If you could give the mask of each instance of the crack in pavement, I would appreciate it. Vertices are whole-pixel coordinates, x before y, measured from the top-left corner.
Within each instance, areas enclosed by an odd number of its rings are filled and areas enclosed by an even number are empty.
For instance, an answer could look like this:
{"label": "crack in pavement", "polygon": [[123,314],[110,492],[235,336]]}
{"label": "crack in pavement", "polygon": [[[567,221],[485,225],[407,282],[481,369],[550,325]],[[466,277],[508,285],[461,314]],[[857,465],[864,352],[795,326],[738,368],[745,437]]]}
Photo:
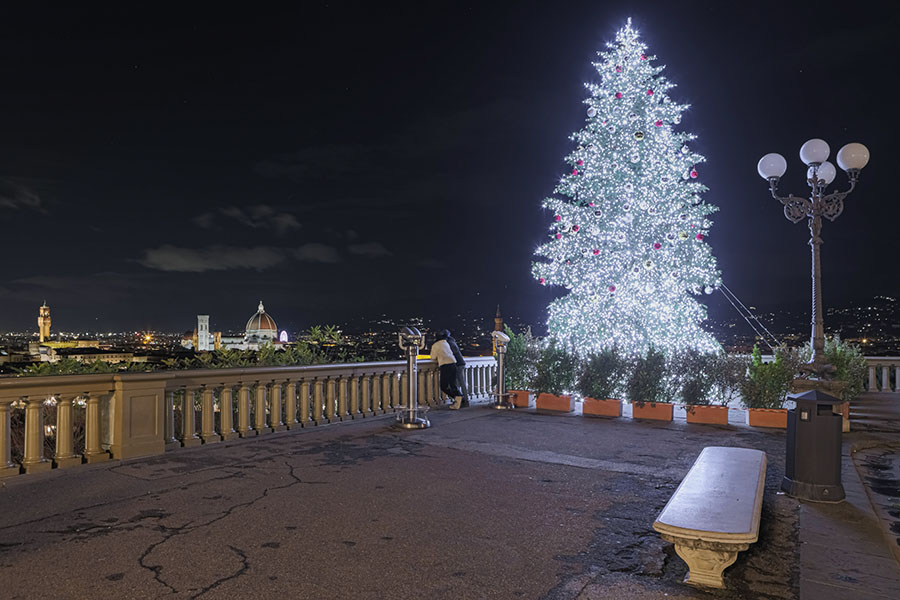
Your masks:
{"label": "crack in pavement", "polygon": [[[143,568],[152,572],[156,581],[170,590],[174,593],[179,593],[176,589],[161,577],[162,565],[145,565],[145,559],[155,550],[169,541],[176,536],[188,534],[210,526],[230,516],[239,509],[249,507],[268,496],[270,492],[289,488],[302,483],[314,484],[322,482],[305,482],[296,475],[294,466],[285,461],[284,465],[288,468],[288,476],[294,480],[285,485],[264,488],[262,493],[248,501],[235,504],[229,507],[220,515],[204,523],[193,525],[189,523],[180,527],[174,528],[163,527],[163,539],[148,546],[138,559],[138,564]],[[236,573],[222,579],[210,587],[206,588],[195,596],[205,593],[217,585],[244,574],[249,566],[246,555],[239,549],[228,546],[242,558],[245,567]]]}
{"label": "crack in pavement", "polygon": [[246,554],[240,549],[230,545],[227,547],[240,557],[242,564],[240,569],[236,572],[226,577],[219,579],[196,594],[191,596],[191,600],[195,599],[212,590],[225,582],[239,577],[246,573],[249,569],[249,560]]}

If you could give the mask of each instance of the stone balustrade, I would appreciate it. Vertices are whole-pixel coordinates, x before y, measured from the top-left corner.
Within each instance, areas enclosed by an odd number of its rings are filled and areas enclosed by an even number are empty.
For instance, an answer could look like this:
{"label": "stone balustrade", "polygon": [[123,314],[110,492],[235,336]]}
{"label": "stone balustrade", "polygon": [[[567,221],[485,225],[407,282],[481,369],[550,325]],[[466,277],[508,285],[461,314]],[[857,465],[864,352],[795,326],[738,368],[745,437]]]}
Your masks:
{"label": "stone balustrade", "polygon": [[900,392],[900,386],[897,381],[897,373],[900,366],[900,357],[866,357],[868,368],[868,374],[866,384],[867,391],[888,393],[893,392]]}
{"label": "stone balustrade", "polygon": [[[386,414],[406,404],[406,361],[394,361],[290,367],[240,368],[62,376],[0,378],[0,477],[108,460],[150,456],[179,448],[210,444]],[[497,364],[493,357],[466,357],[466,379],[471,398],[490,399]],[[435,407],[441,403],[437,366],[431,359],[418,362],[419,404]],[[84,410],[84,450],[77,453],[73,441],[73,412],[76,405]],[[11,411],[24,410],[24,447],[12,448]],[[54,431],[56,445],[51,457],[45,456],[45,430]],[[43,406],[56,404],[55,423],[45,422]],[[22,460],[13,461],[14,451]]]}

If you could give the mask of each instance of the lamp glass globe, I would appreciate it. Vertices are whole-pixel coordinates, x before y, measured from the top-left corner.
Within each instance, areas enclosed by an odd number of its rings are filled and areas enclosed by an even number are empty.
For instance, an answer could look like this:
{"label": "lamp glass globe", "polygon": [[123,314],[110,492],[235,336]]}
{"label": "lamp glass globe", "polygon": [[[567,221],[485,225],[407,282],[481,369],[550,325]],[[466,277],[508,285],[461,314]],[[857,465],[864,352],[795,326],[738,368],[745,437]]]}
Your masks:
{"label": "lamp glass globe", "polygon": [[869,151],[866,146],[860,143],[849,143],[842,147],[837,154],[837,162],[842,170],[861,169],[865,167],[869,160],[870,156]]}
{"label": "lamp glass globe", "polygon": [[823,163],[828,159],[830,152],[829,145],[823,140],[816,138],[809,140],[803,144],[800,150],[800,157],[804,164],[810,165],[816,163]]}
{"label": "lamp glass globe", "polygon": [[780,178],[786,171],[787,163],[784,157],[777,153],[769,153],[762,157],[758,163],[758,174],[764,179],[768,180],[769,178],[776,177]]}
{"label": "lamp glass globe", "polygon": [[[828,161],[824,161],[818,168],[816,174],[818,180],[824,181],[824,185],[829,185],[834,179],[836,175],[836,170],[833,164]],[[809,167],[807,174],[807,179],[811,179],[813,176],[813,168]]]}

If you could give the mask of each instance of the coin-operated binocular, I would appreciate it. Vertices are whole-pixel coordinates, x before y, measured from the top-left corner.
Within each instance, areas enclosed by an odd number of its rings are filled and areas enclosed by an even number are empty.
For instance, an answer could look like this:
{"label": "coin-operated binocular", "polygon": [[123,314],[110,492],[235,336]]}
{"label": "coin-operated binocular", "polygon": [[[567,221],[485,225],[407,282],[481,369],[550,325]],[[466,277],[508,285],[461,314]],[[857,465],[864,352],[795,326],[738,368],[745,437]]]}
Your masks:
{"label": "coin-operated binocular", "polygon": [[423,416],[419,416],[418,401],[418,395],[417,356],[419,352],[425,345],[425,336],[418,329],[410,327],[403,327],[399,333],[398,338],[400,348],[406,352],[407,358],[407,401],[406,406],[398,406],[396,426],[407,429],[422,429],[430,426],[428,419]]}
{"label": "coin-operated binocular", "polygon": [[507,345],[510,340],[509,336],[500,331],[492,331],[492,337],[497,351],[498,369],[497,386],[495,395],[496,399],[494,404],[494,408],[501,409],[507,409],[514,408],[514,404],[510,401],[508,392],[506,391],[505,378],[505,364]]}

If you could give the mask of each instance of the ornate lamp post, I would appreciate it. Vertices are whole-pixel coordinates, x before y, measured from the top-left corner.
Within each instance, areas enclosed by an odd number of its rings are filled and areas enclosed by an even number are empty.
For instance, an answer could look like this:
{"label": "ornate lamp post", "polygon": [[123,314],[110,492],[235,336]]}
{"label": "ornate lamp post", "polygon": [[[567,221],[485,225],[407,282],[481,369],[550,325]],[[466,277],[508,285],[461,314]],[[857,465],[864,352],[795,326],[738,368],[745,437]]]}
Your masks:
{"label": "ornate lamp post", "polygon": [[824,332],[822,312],[820,255],[822,216],[833,222],[842,212],[844,198],[854,190],[861,169],[866,166],[869,159],[869,151],[863,144],[851,143],[842,147],[837,155],[838,165],[848,174],[849,190],[825,195],[825,191],[835,178],[836,168],[828,160],[830,149],[827,143],[820,139],[812,139],[803,144],[800,150],[800,158],[808,167],[807,178],[811,193],[808,199],[791,195],[784,197],[778,196],[776,191],[779,180],[786,170],[787,164],[784,157],[776,153],[767,154],[759,160],[758,169],[760,176],[768,181],[771,195],[783,204],[785,217],[795,223],[807,218],[811,236],[809,243],[812,250],[812,321],[811,340],[813,352],[812,360],[804,367],[804,373],[826,380],[835,367],[825,364],[824,353]]}

